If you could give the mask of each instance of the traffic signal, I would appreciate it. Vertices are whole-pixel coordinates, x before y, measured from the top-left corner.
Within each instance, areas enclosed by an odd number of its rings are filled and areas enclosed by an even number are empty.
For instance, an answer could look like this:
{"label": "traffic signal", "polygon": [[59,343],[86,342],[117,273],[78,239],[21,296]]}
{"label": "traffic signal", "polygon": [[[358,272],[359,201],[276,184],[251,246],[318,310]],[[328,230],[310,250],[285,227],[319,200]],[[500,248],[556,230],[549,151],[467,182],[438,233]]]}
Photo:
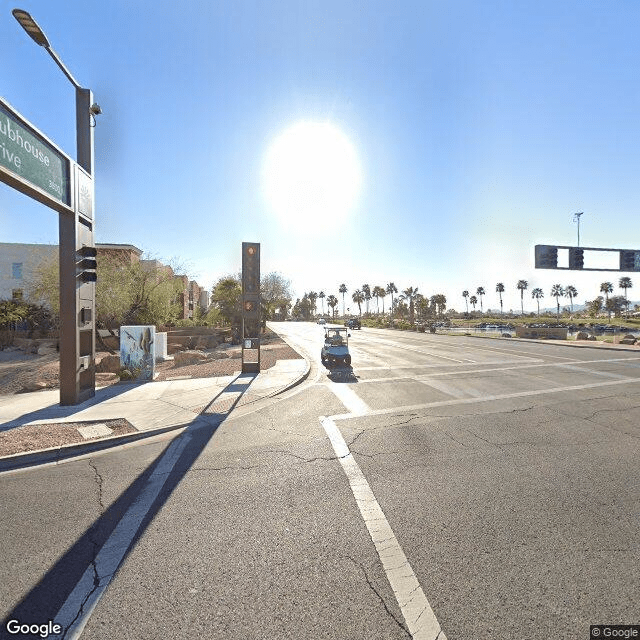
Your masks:
{"label": "traffic signal", "polygon": [[577,248],[569,248],[569,269],[580,270],[584,268],[584,250]]}
{"label": "traffic signal", "polygon": [[556,246],[542,245],[535,245],[535,268],[552,269],[557,269],[558,254],[558,250]]}
{"label": "traffic signal", "polygon": [[626,250],[620,250],[620,271],[636,271],[640,270],[640,252],[636,251]]}
{"label": "traffic signal", "polygon": [[81,249],[77,253],[77,270],[80,270],[79,274],[77,273],[79,280],[84,283],[97,281],[97,249],[94,247],[83,245]]}

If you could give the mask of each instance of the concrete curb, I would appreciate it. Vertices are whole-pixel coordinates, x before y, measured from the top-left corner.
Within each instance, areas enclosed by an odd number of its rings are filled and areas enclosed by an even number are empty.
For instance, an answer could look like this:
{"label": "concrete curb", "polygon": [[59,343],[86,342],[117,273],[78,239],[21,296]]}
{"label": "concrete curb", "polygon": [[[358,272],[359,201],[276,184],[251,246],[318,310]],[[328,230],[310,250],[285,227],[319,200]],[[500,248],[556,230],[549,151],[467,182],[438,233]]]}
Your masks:
{"label": "concrete curb", "polygon": [[77,443],[44,449],[20,453],[0,458],[0,473],[49,463],[58,462],[66,459],[109,448],[125,445],[131,442],[163,434],[172,431],[186,428],[189,424],[181,424],[144,431],[102,438],[88,442]]}

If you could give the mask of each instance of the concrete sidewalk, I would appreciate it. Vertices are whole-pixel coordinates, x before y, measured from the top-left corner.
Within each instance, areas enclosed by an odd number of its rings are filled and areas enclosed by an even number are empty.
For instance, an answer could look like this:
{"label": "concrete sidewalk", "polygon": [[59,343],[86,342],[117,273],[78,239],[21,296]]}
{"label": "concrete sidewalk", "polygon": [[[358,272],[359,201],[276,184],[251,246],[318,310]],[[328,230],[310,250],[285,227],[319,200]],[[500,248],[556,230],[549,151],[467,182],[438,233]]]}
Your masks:
{"label": "concrete sidewalk", "polygon": [[197,420],[209,417],[218,420],[234,408],[276,395],[296,385],[308,375],[310,364],[304,359],[278,360],[274,366],[256,374],[237,374],[221,377],[181,379],[168,381],[114,385],[97,389],[95,397],[77,406],[59,406],[59,389],[5,396],[0,396],[0,433],[20,426],[53,423],[93,422],[124,417],[137,431],[123,436],[94,439],[80,444],[51,448],[41,452],[28,452],[0,458],[0,471],[56,460],[108,445],[115,446],[137,438],[142,434],[149,436],[185,426]]}

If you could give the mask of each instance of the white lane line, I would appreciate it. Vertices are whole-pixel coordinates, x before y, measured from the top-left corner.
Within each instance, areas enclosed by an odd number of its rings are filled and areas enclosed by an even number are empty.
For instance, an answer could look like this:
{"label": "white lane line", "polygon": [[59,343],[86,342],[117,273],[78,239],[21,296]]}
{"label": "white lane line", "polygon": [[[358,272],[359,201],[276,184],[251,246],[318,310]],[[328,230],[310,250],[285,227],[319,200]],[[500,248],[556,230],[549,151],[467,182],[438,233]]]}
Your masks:
{"label": "white lane line", "polygon": [[[412,405],[407,405],[384,409],[373,409],[367,412],[367,416],[372,416],[404,413],[408,411],[414,411],[436,407],[469,404],[522,397],[526,397],[570,391],[577,391],[587,389],[633,383],[640,384],[640,378],[626,378],[628,379],[598,382],[579,385],[561,387],[494,395],[475,398],[459,399],[439,401]],[[352,418],[353,414],[347,413],[331,416],[335,420],[344,420]]]}
{"label": "white lane line", "polygon": [[350,389],[347,383],[331,383],[326,385],[338,398],[344,405],[350,413],[350,415],[359,416],[367,414],[372,410],[352,389]]}
{"label": "white lane line", "polygon": [[142,490],[103,545],[92,564],[88,567],[54,619],[56,623],[62,625],[63,634],[50,638],[73,640],[79,638],[93,611],[114,576],[143,520],[156,499],[175,465],[191,438],[190,433],[184,433],[173,441],[166,450],[161,459]]}
{"label": "white lane line", "polygon": [[410,633],[415,640],[447,640],[423,591],[421,586],[370,487],[333,420],[320,415],[321,422],[346,475],[361,514],[375,547]]}

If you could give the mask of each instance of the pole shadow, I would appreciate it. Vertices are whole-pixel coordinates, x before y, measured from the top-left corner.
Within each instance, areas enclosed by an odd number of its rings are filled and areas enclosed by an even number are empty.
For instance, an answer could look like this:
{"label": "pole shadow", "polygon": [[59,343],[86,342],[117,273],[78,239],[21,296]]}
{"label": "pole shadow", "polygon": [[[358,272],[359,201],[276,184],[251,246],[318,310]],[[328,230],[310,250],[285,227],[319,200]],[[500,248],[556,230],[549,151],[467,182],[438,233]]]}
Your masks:
{"label": "pole shadow", "polygon": [[105,401],[123,394],[144,383],[143,382],[125,383],[120,383],[105,387],[100,388],[96,390],[95,396],[77,405],[67,405],[63,406],[58,403],[53,403],[47,406],[25,413],[14,419],[0,423],[0,432],[23,425],[29,422],[41,420],[54,420],[62,418],[67,418],[83,410],[101,403]]}
{"label": "pole shadow", "polygon": [[[7,621],[16,620],[30,624],[44,624],[50,620],[56,623],[56,616],[88,568],[95,560],[103,546],[144,488],[172,443],[187,437],[187,443],[168,475],[159,493],[144,517],[117,567],[115,574],[125,561],[149,525],[168,500],[177,486],[208,444],[220,426],[237,405],[255,378],[242,373],[213,398],[193,421],[184,425],[186,429],[169,443],[150,466],[140,474],[118,498],[97,519],[10,612],[1,623],[0,638],[34,637],[7,633]],[[237,391],[238,395],[224,412],[209,412],[223,392]],[[249,379],[247,384],[238,384],[237,379]],[[62,638],[67,632],[64,628]],[[94,589],[98,586],[95,579]]]}

